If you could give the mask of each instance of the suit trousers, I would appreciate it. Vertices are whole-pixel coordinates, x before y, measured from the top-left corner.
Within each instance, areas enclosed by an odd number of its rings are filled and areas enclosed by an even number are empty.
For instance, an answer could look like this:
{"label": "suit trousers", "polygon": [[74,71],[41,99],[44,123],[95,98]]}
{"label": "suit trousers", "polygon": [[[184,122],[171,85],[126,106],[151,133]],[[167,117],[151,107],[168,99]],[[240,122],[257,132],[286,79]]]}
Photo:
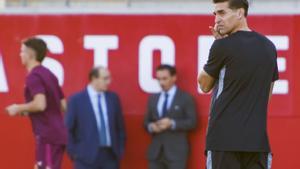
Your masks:
{"label": "suit trousers", "polygon": [[186,169],[186,163],[187,159],[174,160],[170,160],[165,157],[165,153],[164,153],[163,149],[161,149],[158,157],[154,160],[150,160],[149,163],[149,169]]}
{"label": "suit trousers", "polygon": [[99,149],[98,153],[97,158],[93,164],[88,164],[79,160],[76,160],[74,166],[75,169],[119,169],[119,161],[118,159],[111,148],[99,148]]}

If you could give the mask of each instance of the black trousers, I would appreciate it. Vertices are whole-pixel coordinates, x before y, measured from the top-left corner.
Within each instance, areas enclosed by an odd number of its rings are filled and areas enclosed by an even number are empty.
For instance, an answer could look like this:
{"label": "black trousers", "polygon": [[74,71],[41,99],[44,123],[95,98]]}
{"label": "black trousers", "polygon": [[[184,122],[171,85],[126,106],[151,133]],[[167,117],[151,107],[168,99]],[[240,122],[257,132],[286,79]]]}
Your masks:
{"label": "black trousers", "polygon": [[76,160],[74,165],[75,167],[75,169],[119,169],[119,162],[117,158],[113,152],[111,148],[99,148],[97,160],[92,164],[88,164],[81,161],[80,160]]}
{"label": "black trousers", "polygon": [[206,169],[271,169],[272,158],[272,154],[270,153],[258,152],[228,152],[212,151],[208,151],[207,154],[207,160]]}
{"label": "black trousers", "polygon": [[186,169],[186,159],[176,160],[169,160],[165,157],[163,149],[161,149],[160,153],[157,159],[149,161],[149,169]]}

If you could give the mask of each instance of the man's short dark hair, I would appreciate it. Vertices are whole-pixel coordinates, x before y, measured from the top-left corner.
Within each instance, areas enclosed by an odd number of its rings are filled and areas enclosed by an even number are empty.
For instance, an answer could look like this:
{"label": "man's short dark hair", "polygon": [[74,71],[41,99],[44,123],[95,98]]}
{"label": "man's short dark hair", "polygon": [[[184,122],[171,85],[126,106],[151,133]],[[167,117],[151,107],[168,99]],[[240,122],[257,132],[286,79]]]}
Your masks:
{"label": "man's short dark hair", "polygon": [[177,73],[176,68],[173,66],[165,64],[161,64],[163,65],[159,65],[156,69],[156,71],[166,70],[169,71],[169,72],[171,76],[175,76]]}
{"label": "man's short dark hair", "polygon": [[89,73],[89,81],[92,81],[93,78],[99,78],[100,74],[99,72],[101,68],[102,70],[102,67],[101,66],[97,66],[97,67],[92,68]]}
{"label": "man's short dark hair", "polygon": [[229,8],[233,9],[237,9],[242,8],[245,10],[245,14],[244,14],[246,18],[248,15],[248,11],[249,5],[248,0],[213,0],[214,3],[216,3],[229,2]]}
{"label": "man's short dark hair", "polygon": [[44,59],[47,53],[47,46],[45,42],[41,39],[35,37],[31,37],[31,38],[26,39],[22,42],[25,46],[34,50],[36,54],[36,60],[40,62],[42,62]]}

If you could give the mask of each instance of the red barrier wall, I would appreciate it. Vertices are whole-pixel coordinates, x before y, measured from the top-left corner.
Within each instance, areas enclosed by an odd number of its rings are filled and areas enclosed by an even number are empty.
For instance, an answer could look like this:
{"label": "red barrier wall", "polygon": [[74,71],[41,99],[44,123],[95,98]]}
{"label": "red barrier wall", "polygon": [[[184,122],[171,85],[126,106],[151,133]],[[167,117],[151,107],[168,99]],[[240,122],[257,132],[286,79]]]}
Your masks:
{"label": "red barrier wall", "polygon": [[[36,35],[49,35],[44,37],[53,45],[48,56],[54,59],[50,64],[58,66],[55,71],[62,77],[60,70],[64,71],[63,88],[67,96],[83,88],[87,82],[87,74],[90,68],[96,63],[105,63],[105,54],[109,55],[107,64],[113,73],[113,82],[111,89],[119,93],[121,97],[125,115],[127,133],[128,137],[125,156],[122,165],[122,169],[141,169],[146,168],[147,162],[145,158],[146,148],[150,141],[150,137],[146,134],[142,126],[143,117],[148,94],[147,90],[156,90],[155,85],[141,85],[147,73],[140,77],[138,73],[149,67],[154,67],[160,62],[160,58],[166,58],[167,62],[175,62],[179,72],[179,87],[189,92],[194,96],[198,106],[199,124],[197,129],[190,136],[192,150],[188,169],[204,169],[205,164],[204,151],[204,143],[210,96],[198,93],[196,79],[198,72],[198,62],[205,57],[200,49],[206,50],[210,49],[204,44],[210,41],[204,38],[210,34],[208,26],[213,24],[213,16],[187,15],[24,15],[0,15],[0,22],[0,113],[0,168],[7,169],[32,169],[34,158],[34,142],[28,118],[10,118],[4,112],[5,106],[15,102],[19,103],[23,101],[23,84],[26,73],[25,69],[21,64],[19,56],[20,40],[26,37]],[[263,34],[270,36],[277,45],[280,62],[280,80],[271,102],[269,114],[269,134],[274,155],[274,169],[300,169],[300,162],[297,157],[300,150],[300,137],[299,133],[300,127],[300,81],[296,74],[300,72],[299,62],[300,50],[300,16],[249,16],[249,23],[252,29]],[[153,63],[142,60],[144,50],[143,46],[150,47],[156,40],[162,43],[161,48],[167,52],[165,53],[156,48],[153,52]],[[104,48],[100,48],[96,51],[90,49],[87,35],[102,35],[97,43]],[[64,161],[64,169],[72,168],[67,156]],[[111,49],[106,53],[105,44]]]}

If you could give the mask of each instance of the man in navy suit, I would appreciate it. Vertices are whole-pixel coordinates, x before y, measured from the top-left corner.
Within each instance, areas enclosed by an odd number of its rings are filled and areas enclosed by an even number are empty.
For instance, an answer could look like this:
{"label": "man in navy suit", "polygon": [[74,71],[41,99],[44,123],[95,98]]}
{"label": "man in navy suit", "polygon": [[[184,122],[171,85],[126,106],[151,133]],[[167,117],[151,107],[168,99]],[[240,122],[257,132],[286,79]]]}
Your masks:
{"label": "man in navy suit", "polygon": [[71,158],[74,162],[75,169],[119,169],[120,160],[124,151],[125,141],[125,132],[122,112],[120,100],[117,94],[107,90],[111,82],[111,77],[108,69],[101,67],[95,67],[90,71],[89,76],[90,83],[84,90],[75,94],[69,99],[66,117],[66,124],[68,131],[68,139],[67,150]]}

